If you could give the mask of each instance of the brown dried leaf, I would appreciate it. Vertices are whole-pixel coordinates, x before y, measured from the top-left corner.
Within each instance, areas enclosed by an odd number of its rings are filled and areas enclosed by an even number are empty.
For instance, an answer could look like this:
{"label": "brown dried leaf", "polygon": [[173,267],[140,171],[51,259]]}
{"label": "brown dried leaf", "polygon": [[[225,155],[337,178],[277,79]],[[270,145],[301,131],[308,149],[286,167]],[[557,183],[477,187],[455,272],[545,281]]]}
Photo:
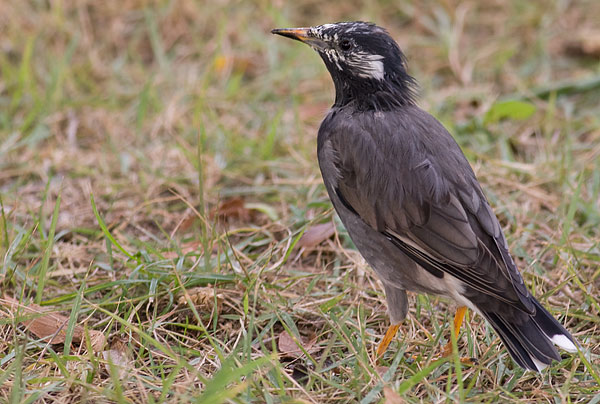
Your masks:
{"label": "brown dried leaf", "polygon": [[330,222],[315,225],[307,229],[302,236],[296,245],[300,248],[310,249],[331,237],[335,232],[335,226],[333,221],[328,221]]}
{"label": "brown dried leaf", "polygon": [[404,404],[405,400],[396,392],[391,388],[387,386],[385,386],[383,390],[385,399],[384,403],[387,404]]}
{"label": "brown dried leaf", "polygon": [[101,332],[96,330],[88,330],[90,338],[91,345],[94,352],[101,352],[104,348],[106,344],[106,339],[105,335]]}
{"label": "brown dried leaf", "polygon": [[[31,332],[39,338],[51,344],[59,344],[65,342],[66,334],[66,330],[69,318],[60,314],[47,310],[36,304],[31,303],[27,306],[23,305],[17,300],[8,296],[4,296],[0,303],[10,311],[10,315],[24,316],[28,318],[20,321]],[[89,330],[92,347],[95,352],[99,352],[105,344],[105,339],[104,334],[99,331],[93,330]],[[73,332],[72,342],[79,343],[84,339],[84,329],[81,325],[76,325]]]}
{"label": "brown dried leaf", "polygon": [[589,30],[584,30],[576,34],[574,38],[568,41],[565,45],[565,49],[567,53],[577,56],[596,57],[600,57],[600,30],[595,30],[587,29]]}
{"label": "brown dried leaf", "polygon": [[188,230],[194,225],[195,225],[198,220],[198,216],[195,214],[188,214],[181,222],[181,223],[178,228],[179,233],[180,232],[184,232]]}
{"label": "brown dried leaf", "polygon": [[[282,331],[279,335],[278,340],[278,348],[279,352],[285,356],[296,358],[298,358],[304,355],[302,350],[295,341],[293,337],[286,331]],[[316,352],[319,349],[315,347],[314,348],[317,338],[316,334],[309,340],[302,337],[298,342],[303,346],[304,350],[310,353]]]}
{"label": "brown dried leaf", "polygon": [[240,197],[236,197],[222,201],[217,208],[213,209],[211,216],[221,220],[234,219],[238,219],[242,221],[248,221],[250,218],[250,211],[245,206],[244,200]]}
{"label": "brown dried leaf", "polygon": [[383,377],[383,376],[389,369],[389,367],[387,366],[376,366],[375,370],[379,375],[379,376]]}
{"label": "brown dried leaf", "polygon": [[[185,291],[192,302],[200,311],[211,312],[215,305],[215,299],[216,297],[217,310],[220,310],[223,298],[223,294],[218,294],[213,287],[195,287]],[[187,305],[187,300],[185,294],[182,294],[178,299],[178,303],[181,305]]]}
{"label": "brown dried leaf", "polygon": [[127,346],[126,342],[127,341],[120,337],[114,337],[111,341],[109,350],[102,352],[103,357],[107,362],[105,365],[106,369],[110,374],[111,370],[111,363],[116,371],[119,379],[122,379],[129,374],[132,364],[131,353]]}

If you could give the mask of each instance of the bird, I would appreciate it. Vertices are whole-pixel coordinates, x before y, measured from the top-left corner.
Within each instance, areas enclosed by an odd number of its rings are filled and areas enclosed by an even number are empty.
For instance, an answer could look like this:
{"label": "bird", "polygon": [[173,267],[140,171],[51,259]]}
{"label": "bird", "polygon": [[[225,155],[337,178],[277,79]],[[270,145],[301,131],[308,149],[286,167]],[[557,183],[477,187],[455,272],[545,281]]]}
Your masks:
{"label": "bird", "polygon": [[377,355],[382,355],[395,336],[409,309],[407,291],[443,296],[457,302],[458,306],[454,320],[454,329],[457,336],[468,307],[484,317],[495,331],[515,362],[524,369],[540,372],[555,360],[562,360],[556,346],[570,352],[577,352],[577,343],[568,331],[531,295],[511,255],[503,231],[466,157],[448,130],[435,118],[417,105],[417,82],[408,72],[407,59],[399,46],[386,29],[370,22],[356,21],[323,24],[309,27],[272,29],[272,33],[303,42],[318,53],[330,74],[335,88],[335,101],[320,125],[317,137],[317,157],[324,184],[334,208],[359,252],[374,270],[383,285],[391,324],[377,349]]}

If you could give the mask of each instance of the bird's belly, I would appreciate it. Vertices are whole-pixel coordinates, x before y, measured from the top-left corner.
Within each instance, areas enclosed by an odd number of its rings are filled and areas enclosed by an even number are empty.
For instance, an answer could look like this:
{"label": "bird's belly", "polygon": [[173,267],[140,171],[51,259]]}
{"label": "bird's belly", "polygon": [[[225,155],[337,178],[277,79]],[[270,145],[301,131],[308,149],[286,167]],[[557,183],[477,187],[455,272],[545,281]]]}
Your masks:
{"label": "bird's belly", "polygon": [[400,289],[416,292],[447,296],[463,304],[462,289],[461,282],[447,274],[440,278],[433,275],[421,267],[406,255],[381,233],[370,226],[344,204],[335,191],[338,173],[333,163],[335,155],[326,143],[319,151],[319,162],[324,182],[330,198],[337,213],[347,230],[351,238],[361,254],[378,275],[382,282]]}
{"label": "bird's belly", "polygon": [[456,299],[456,293],[460,291],[460,286],[450,280],[447,274],[440,278],[433,275],[421,267],[408,257],[382,234],[368,226],[352,212],[334,202],[336,210],[358,250],[384,283],[409,291],[442,295]]}

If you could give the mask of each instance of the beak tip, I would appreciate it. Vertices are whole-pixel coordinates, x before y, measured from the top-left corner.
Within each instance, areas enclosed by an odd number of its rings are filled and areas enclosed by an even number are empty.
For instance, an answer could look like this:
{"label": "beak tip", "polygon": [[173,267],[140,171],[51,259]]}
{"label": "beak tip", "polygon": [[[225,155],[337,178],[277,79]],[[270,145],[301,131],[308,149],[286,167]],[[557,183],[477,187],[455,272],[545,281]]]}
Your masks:
{"label": "beak tip", "polygon": [[307,34],[308,28],[278,28],[276,29],[272,29],[271,32],[273,34],[281,35],[281,36],[301,41],[301,42],[305,42],[309,39],[308,32]]}

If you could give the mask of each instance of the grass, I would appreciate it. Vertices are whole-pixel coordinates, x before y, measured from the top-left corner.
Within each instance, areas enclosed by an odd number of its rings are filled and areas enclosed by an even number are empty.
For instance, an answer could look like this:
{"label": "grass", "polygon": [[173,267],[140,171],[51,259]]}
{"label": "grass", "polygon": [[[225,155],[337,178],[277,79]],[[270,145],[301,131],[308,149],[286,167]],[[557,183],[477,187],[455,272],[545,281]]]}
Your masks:
{"label": "grass", "polygon": [[[599,56],[578,45],[579,36],[594,28],[600,8],[595,0],[529,2],[521,0],[477,2],[425,1],[326,4],[301,0],[288,5],[281,2],[109,1],[101,5],[92,1],[32,1],[0,2],[0,286],[3,294],[28,305],[35,303],[68,319],[55,332],[65,331],[67,344],[50,344],[23,326],[29,317],[2,302],[0,321],[0,393],[1,402],[304,402],[393,402],[394,394],[407,402],[600,402],[600,181]],[[436,355],[449,338],[453,304],[434,297],[410,295],[411,310],[397,338],[379,363],[372,356],[388,324],[382,287],[356,251],[332,211],[316,165],[316,130],[333,97],[332,84],[323,64],[309,48],[270,35],[271,28],[314,24],[349,19],[371,20],[389,28],[409,57],[410,71],[421,83],[421,106],[439,118],[455,136],[471,162],[501,222],[516,261],[530,289],[578,339],[582,349],[540,374],[522,371],[512,361],[486,322],[471,313],[457,341],[458,354],[477,357],[479,365],[463,366],[455,358],[436,360]],[[298,241],[320,223],[334,223],[334,235],[314,245]],[[301,347],[294,352],[281,345],[284,331]],[[109,341],[101,350],[92,345],[97,331]],[[77,328],[86,336],[80,343],[73,340]]]}

